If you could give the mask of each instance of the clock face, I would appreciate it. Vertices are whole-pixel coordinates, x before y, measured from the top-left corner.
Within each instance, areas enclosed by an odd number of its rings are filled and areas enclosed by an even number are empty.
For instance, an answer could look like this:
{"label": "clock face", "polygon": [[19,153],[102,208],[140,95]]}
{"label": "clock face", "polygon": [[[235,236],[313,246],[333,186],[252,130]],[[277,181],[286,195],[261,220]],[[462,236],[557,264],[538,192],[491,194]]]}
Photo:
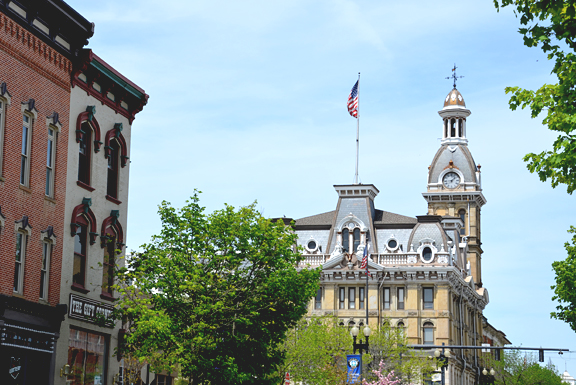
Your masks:
{"label": "clock face", "polygon": [[460,179],[459,175],[453,172],[448,172],[443,178],[443,182],[444,186],[450,189],[456,188],[460,183]]}

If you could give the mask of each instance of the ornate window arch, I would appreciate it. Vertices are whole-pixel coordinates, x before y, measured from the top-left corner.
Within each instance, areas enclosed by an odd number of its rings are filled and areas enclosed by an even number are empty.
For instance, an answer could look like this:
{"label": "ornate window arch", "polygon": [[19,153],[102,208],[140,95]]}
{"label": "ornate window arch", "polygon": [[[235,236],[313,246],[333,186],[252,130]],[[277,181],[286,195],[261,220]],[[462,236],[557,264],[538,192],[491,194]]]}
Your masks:
{"label": "ornate window arch", "polygon": [[76,125],[76,140],[79,145],[78,176],[78,181],[85,186],[90,186],[91,157],[92,145],[95,153],[99,152],[102,143],[100,140],[100,127],[94,115],[96,111],[94,106],[88,106],[85,112],[78,115]]}
{"label": "ornate window arch", "polygon": [[368,228],[364,223],[364,222],[352,214],[349,214],[339,222],[336,227],[337,239],[338,244],[342,245],[346,252],[356,252],[360,245],[366,243],[368,234]]}
{"label": "ornate window arch", "polygon": [[101,246],[104,250],[102,268],[103,266],[102,281],[102,293],[101,298],[108,299],[113,299],[113,289],[116,263],[116,255],[120,253],[123,245],[123,230],[121,225],[118,220],[119,216],[119,210],[112,210],[110,216],[103,220],[101,232]]}
{"label": "ornate window arch", "polygon": [[126,166],[128,158],[126,141],[121,132],[123,128],[122,123],[116,123],[113,128],[106,133],[105,142],[105,157],[108,161],[107,172],[107,196],[116,199],[118,198],[119,182],[119,166],[124,167]]}
{"label": "ornate window arch", "polygon": [[90,208],[91,202],[91,198],[83,198],[82,203],[74,208],[72,215],[71,228],[71,234],[74,238],[73,282],[72,286],[84,291],[86,272],[86,262],[88,255],[88,238],[91,246],[95,243],[97,234],[96,229],[96,220],[94,214]]}
{"label": "ornate window arch", "polygon": [[422,328],[423,344],[426,345],[434,345],[434,336],[435,326],[434,324],[431,320],[427,319],[423,324]]}

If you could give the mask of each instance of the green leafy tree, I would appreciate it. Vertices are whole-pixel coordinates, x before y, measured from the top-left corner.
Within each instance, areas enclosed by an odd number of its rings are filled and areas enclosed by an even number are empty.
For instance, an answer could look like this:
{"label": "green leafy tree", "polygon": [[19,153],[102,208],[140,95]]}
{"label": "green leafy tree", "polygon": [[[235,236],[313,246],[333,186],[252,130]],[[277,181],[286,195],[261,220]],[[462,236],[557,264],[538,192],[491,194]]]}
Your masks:
{"label": "green leafy tree", "polygon": [[576,188],[576,137],[574,133],[576,126],[576,19],[575,0],[494,0],[496,7],[513,6],[522,26],[518,31],[524,36],[524,44],[529,47],[540,47],[554,63],[552,73],[559,79],[557,84],[545,84],[537,90],[528,90],[517,87],[507,87],[505,92],[511,94],[509,105],[512,110],[529,108],[534,119],[544,111],[546,112],[543,122],[550,130],[558,132],[558,137],[554,142],[551,150],[527,154],[524,158],[530,171],[539,175],[541,182],[550,179],[552,188],[564,183],[570,195]]}
{"label": "green leafy tree", "polygon": [[[563,385],[561,376],[551,362],[546,366],[542,366],[537,362],[536,357],[532,354],[523,354],[518,351],[510,351],[502,354],[503,359],[499,361],[492,360],[490,364],[495,371],[494,380],[494,385]],[[492,378],[487,378],[488,381]]]}
{"label": "green leafy tree", "polygon": [[296,236],[290,227],[264,218],[252,205],[236,209],[228,206],[207,216],[200,204],[197,192],[183,208],[176,209],[166,202],[161,203],[159,210],[162,226],[160,234],[153,237],[151,243],[142,246],[142,252],[135,253],[128,262],[129,268],[119,270],[119,289],[121,296],[117,308],[129,328],[124,349],[135,359],[148,362],[156,372],[178,368],[181,375],[195,384],[277,384],[276,372],[285,355],[280,347],[288,332],[306,312],[308,302],[315,295],[318,285],[319,271],[295,268],[302,257],[295,247]]}
{"label": "green leafy tree", "polygon": [[[290,372],[291,378],[297,382],[302,381],[309,385],[346,384],[347,377],[346,356],[353,353],[352,348],[352,339],[349,328],[339,325],[339,319],[334,316],[324,316],[302,319],[297,326],[290,331],[286,340],[283,345],[286,352],[286,359],[279,369],[278,378],[283,377],[285,372]],[[407,346],[407,342],[403,330],[391,328],[386,322],[379,330],[373,330],[369,340],[369,350],[367,354],[363,354],[363,376],[369,381],[379,381],[378,373],[385,375],[393,370],[396,376],[401,379],[401,383],[421,383],[424,376],[434,370],[434,361]]]}
{"label": "green leafy tree", "polygon": [[[496,7],[513,6],[522,26],[519,31],[524,37],[524,44],[529,47],[540,47],[554,64],[552,72],[558,79],[557,84],[545,84],[537,90],[528,90],[517,87],[506,87],[506,93],[512,94],[509,103],[511,109],[515,111],[518,107],[530,109],[533,119],[545,112],[543,122],[549,129],[559,133],[550,150],[527,154],[524,159],[530,172],[537,173],[541,181],[549,180],[553,188],[561,184],[566,185],[568,194],[572,194],[576,189],[576,10],[576,0],[493,0]],[[551,313],[551,317],[565,321],[576,332],[576,297],[574,293],[576,272],[576,260],[575,237],[571,243],[565,243],[568,254],[566,260],[553,263],[556,284],[550,287],[554,290],[553,300],[560,302],[555,311]],[[576,230],[572,227],[570,233]]]}

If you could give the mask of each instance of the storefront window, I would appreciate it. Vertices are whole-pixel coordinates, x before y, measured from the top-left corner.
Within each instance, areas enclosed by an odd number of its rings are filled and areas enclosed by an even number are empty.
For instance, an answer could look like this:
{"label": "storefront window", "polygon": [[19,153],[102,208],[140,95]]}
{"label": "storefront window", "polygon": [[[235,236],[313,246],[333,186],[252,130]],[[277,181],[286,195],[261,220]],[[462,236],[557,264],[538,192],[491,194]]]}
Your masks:
{"label": "storefront window", "polygon": [[70,333],[68,356],[68,365],[70,365],[71,373],[68,377],[67,382],[68,385],[104,385],[106,372],[106,361],[108,346],[107,338],[103,335],[75,329],[71,328]]}

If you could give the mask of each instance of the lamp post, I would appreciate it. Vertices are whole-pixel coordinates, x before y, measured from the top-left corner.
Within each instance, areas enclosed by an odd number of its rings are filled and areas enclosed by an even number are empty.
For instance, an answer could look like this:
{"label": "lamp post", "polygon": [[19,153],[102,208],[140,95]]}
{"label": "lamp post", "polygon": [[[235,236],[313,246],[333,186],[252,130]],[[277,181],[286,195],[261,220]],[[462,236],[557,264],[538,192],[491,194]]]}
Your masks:
{"label": "lamp post", "polygon": [[[448,365],[448,360],[451,355],[449,350],[445,351],[444,347],[442,347],[442,350],[438,349],[435,350],[434,355],[439,361],[441,365],[441,385],[445,385],[445,369]],[[444,343],[441,344],[444,346]]]}
{"label": "lamp post", "polygon": [[363,350],[367,351],[368,353],[369,343],[369,337],[371,333],[371,329],[367,326],[363,329],[363,333],[366,338],[365,339],[365,343],[362,343],[362,339],[361,338],[359,343],[356,343],[357,338],[359,331],[359,327],[355,326],[351,329],[350,334],[352,335],[353,339],[353,350],[355,355],[357,348],[359,351],[361,355]]}
{"label": "lamp post", "polygon": [[[371,333],[371,329],[367,326],[363,329],[363,333],[365,337],[365,343],[363,343],[361,338],[359,343],[356,342],[359,332],[359,328],[355,325],[350,332],[353,338],[353,352],[355,355],[357,348],[361,356],[363,349],[368,354],[369,344],[369,337]],[[362,367],[360,367],[360,376],[362,376]]]}
{"label": "lamp post", "polygon": [[[483,377],[481,380],[481,384],[493,384],[494,382],[494,376],[496,372],[492,367],[489,372],[486,367],[482,371]],[[490,377],[487,376],[490,375]]]}

